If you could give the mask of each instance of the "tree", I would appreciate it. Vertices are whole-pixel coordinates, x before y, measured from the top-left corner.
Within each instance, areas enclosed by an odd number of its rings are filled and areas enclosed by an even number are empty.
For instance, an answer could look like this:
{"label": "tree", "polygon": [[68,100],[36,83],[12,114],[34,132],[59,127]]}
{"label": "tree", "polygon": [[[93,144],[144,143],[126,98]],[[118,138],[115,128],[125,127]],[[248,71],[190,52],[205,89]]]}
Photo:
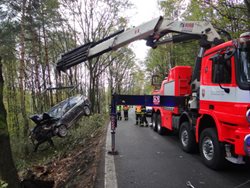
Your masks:
{"label": "tree", "polygon": [[200,9],[205,11],[206,9],[210,9],[210,14],[206,17],[206,21],[210,21],[214,27],[223,29],[230,33],[233,38],[237,38],[243,32],[249,29],[250,24],[249,21],[249,16],[247,7],[248,3],[246,0],[244,5],[244,2],[236,0],[221,0],[217,1],[205,1],[205,3],[201,3],[200,5]]}
{"label": "tree", "polygon": [[[250,0],[244,0],[245,6],[246,4],[247,12],[248,20],[250,20]],[[250,30],[250,23],[248,26],[248,30]]]}
{"label": "tree", "polygon": [[151,73],[151,75],[157,75],[163,79],[168,71],[170,67],[171,66],[167,66],[170,65],[171,60],[169,60],[170,56],[171,58],[170,51],[167,50],[170,49],[168,46],[158,46],[156,50],[152,49],[149,50],[146,62],[147,70],[147,71]]}
{"label": "tree", "polygon": [[19,184],[17,172],[12,156],[11,148],[7,122],[6,119],[7,114],[3,103],[3,93],[4,81],[2,75],[2,59],[0,56],[0,112],[1,110],[0,117],[0,164],[1,168],[0,169],[0,181],[1,179],[3,180],[7,183],[9,187],[13,187],[14,188],[19,187]]}
{"label": "tree", "polygon": [[[79,0],[73,1],[63,0],[65,9],[69,11],[74,18],[73,23],[80,29],[79,31],[82,37],[78,43],[84,43],[84,44],[102,39],[124,26],[124,22],[121,23],[121,18],[120,14],[124,9],[129,7],[130,5],[127,0],[126,1],[118,0],[111,1],[109,0],[85,0],[83,1]],[[98,95],[99,79],[103,73],[111,63],[110,58],[109,59],[110,54],[106,54],[104,55],[90,60],[85,64],[89,72],[89,90],[88,94],[92,104],[92,111],[97,112],[99,108],[100,104],[97,99]],[[98,9],[95,7],[100,7]]]}
{"label": "tree", "polygon": [[22,2],[21,9],[21,18],[20,29],[21,27],[20,34],[20,56],[19,75],[19,86],[20,98],[21,108],[21,112],[24,122],[24,136],[26,137],[28,136],[29,124],[27,115],[26,110],[26,106],[25,99],[26,101],[25,92],[24,84],[25,74],[25,20],[27,4],[27,0],[23,0]]}
{"label": "tree", "polygon": [[111,90],[111,93],[115,93],[120,94],[127,93],[128,89],[126,86],[127,86],[130,81],[130,79],[129,75],[132,71],[134,67],[134,60],[135,56],[131,49],[124,47],[119,50],[119,52],[112,53],[113,60],[110,61],[112,62],[108,69],[109,81],[109,86]]}
{"label": "tree", "polygon": [[247,8],[248,15],[250,16],[250,0],[244,0],[244,2]]}

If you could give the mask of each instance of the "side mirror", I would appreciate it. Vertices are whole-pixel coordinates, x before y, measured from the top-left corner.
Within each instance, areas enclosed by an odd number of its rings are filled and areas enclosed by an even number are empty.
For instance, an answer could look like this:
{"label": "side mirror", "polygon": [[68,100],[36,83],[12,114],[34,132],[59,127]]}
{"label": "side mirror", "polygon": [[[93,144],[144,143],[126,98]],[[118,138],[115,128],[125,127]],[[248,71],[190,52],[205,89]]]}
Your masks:
{"label": "side mirror", "polygon": [[235,53],[236,49],[235,51],[235,48],[231,48],[229,46],[226,50],[225,54],[224,55],[224,60],[226,60],[226,61],[230,59]]}
{"label": "side mirror", "polygon": [[217,64],[218,63],[221,61],[222,55],[219,53],[221,52],[218,53],[213,56],[209,58],[212,62]]}

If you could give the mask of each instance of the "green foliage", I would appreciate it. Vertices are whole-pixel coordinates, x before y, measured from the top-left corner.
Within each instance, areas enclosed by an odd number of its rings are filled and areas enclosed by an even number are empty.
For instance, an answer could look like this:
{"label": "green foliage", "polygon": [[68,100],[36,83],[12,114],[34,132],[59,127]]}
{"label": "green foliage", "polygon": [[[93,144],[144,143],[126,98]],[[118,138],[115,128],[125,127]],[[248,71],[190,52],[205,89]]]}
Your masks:
{"label": "green foliage", "polygon": [[165,17],[170,20],[174,20],[180,18],[184,10],[186,5],[186,1],[184,0],[169,0],[165,1],[161,1],[160,4],[162,11],[163,9],[164,15]]}
{"label": "green foliage", "polygon": [[162,78],[164,78],[165,77],[167,72],[169,68],[167,65],[169,62],[170,64],[168,57],[169,59],[169,54],[171,50],[171,46],[160,46],[156,48],[158,49],[151,49],[148,54],[148,57],[146,62],[147,70],[148,71],[152,74],[151,75],[157,74],[158,75]]}
{"label": "green foliage", "polygon": [[110,60],[111,62],[110,66],[108,67],[109,79],[109,83],[112,91],[110,92],[112,93],[127,94],[127,93],[130,89],[131,85],[131,75],[135,68],[135,62],[134,60],[135,56],[131,49],[127,47],[124,47],[115,52],[111,53],[112,60]]}
{"label": "green foliage", "polygon": [[208,21],[212,23],[212,25],[216,28],[223,29],[225,30],[231,34],[233,38],[238,38],[241,32],[248,30],[250,24],[248,14],[248,10],[246,5],[243,1],[231,0],[206,1],[200,1],[198,4],[196,0],[191,0],[184,15],[183,15],[185,20],[189,20]]}
{"label": "green foliage", "polygon": [[0,188],[7,188],[8,186],[8,184],[2,180],[0,178]]}

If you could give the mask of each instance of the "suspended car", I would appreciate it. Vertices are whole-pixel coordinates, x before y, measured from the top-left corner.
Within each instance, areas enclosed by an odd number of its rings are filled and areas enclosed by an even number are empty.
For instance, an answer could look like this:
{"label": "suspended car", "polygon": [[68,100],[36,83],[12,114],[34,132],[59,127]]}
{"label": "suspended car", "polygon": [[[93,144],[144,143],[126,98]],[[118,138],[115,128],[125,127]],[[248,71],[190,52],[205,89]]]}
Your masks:
{"label": "suspended car", "polygon": [[60,137],[65,137],[67,134],[67,129],[73,125],[79,118],[85,115],[85,116],[89,116],[91,113],[90,109],[91,105],[90,101],[85,96],[81,95],[77,95],[69,98],[59,103],[53,107],[47,112],[51,117],[58,118],[57,125],[55,126],[59,128],[58,129],[57,135]]}
{"label": "suspended car", "polygon": [[36,123],[36,126],[31,130],[30,137],[32,141],[35,146],[35,151],[37,150],[38,146],[46,141],[53,145],[51,138],[54,136],[65,137],[67,134],[69,128],[73,125],[83,116],[89,116],[91,113],[90,109],[91,105],[90,101],[82,95],[78,95],[69,98],[59,103],[52,107],[49,111],[39,115],[36,114],[30,117],[31,120]]}

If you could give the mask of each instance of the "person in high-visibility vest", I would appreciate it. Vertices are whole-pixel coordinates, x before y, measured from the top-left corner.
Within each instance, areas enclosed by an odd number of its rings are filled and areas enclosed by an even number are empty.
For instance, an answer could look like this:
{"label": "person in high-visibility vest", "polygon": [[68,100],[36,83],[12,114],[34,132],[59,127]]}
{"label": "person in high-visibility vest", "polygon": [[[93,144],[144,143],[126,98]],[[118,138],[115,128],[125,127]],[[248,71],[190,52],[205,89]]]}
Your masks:
{"label": "person in high-visibility vest", "polygon": [[139,125],[141,122],[141,106],[139,105],[137,105],[135,109],[136,121],[136,125]]}
{"label": "person in high-visibility vest", "polygon": [[128,116],[129,106],[128,105],[124,105],[123,108],[124,115],[124,119],[125,121],[128,120]]}
{"label": "person in high-visibility vest", "polygon": [[146,106],[142,106],[141,109],[141,119],[140,126],[144,126],[144,122],[145,124],[145,126],[148,127],[148,122],[146,116]]}
{"label": "person in high-visibility vest", "polygon": [[121,107],[122,106],[118,105],[116,107],[117,116],[117,120],[122,120],[121,111]]}

